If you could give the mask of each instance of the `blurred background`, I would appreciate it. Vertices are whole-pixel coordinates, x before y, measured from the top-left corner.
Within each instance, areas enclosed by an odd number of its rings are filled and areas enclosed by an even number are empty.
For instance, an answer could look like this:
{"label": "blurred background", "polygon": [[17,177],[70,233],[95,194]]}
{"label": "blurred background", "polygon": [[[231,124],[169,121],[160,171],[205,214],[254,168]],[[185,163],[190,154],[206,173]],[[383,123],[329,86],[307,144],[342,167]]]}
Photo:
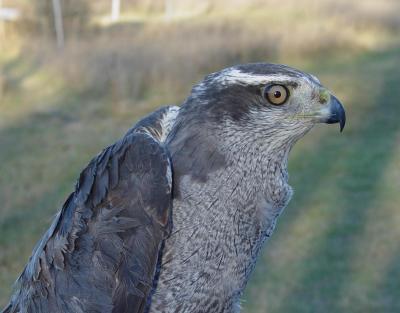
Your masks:
{"label": "blurred background", "polygon": [[181,104],[193,86],[206,74],[237,63],[264,61],[287,64],[315,74],[345,104],[349,121],[342,135],[337,126],[319,125],[295,147],[290,159],[290,182],[296,193],[279,221],[276,231],[264,249],[244,296],[243,312],[305,312],[400,312],[400,16],[400,2],[396,0],[324,0],[220,0],[214,1],[172,0],[0,0],[0,306],[5,305],[11,293],[11,286],[23,268],[33,248],[72,189],[80,171],[96,153],[122,136],[138,118],[164,104]]}

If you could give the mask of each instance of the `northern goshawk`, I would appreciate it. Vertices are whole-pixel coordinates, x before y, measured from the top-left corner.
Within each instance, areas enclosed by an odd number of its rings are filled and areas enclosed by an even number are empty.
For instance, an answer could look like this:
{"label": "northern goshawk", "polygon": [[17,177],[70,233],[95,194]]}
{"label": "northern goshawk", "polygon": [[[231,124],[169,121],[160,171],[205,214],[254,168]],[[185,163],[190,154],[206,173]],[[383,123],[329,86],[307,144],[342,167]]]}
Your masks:
{"label": "northern goshawk", "polygon": [[145,312],[239,312],[240,298],[264,241],[271,236],[277,219],[292,196],[292,190],[288,183],[287,165],[289,152],[295,143],[317,123],[340,123],[341,130],[345,123],[345,112],[339,101],[313,76],[283,65],[254,63],[232,67],[209,75],[193,88],[190,95],[181,107],[164,107],[152,113],[140,121],[119,141],[105,149],[82,171],[74,192],[70,195],[49,229],[36,247],[26,267],[17,282],[15,292],[4,312],[128,312],[132,313]]}

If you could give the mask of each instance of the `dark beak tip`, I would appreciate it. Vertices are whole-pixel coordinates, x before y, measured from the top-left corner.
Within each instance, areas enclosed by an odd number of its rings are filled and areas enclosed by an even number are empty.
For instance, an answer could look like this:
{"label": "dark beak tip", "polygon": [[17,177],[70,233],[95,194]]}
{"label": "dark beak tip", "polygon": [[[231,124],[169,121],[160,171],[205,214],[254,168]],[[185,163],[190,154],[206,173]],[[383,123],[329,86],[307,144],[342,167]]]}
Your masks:
{"label": "dark beak tip", "polygon": [[346,122],[346,115],[344,109],[342,105],[340,105],[341,109],[340,111],[339,118],[340,132],[342,132],[345,126]]}
{"label": "dark beak tip", "polygon": [[345,120],[346,119],[340,121],[340,132],[342,132],[345,126]]}
{"label": "dark beak tip", "polygon": [[340,127],[340,132],[342,132],[345,126],[346,120],[346,116],[345,111],[342,105],[336,97],[332,96],[331,97],[331,103],[330,105],[331,117],[325,122],[329,124],[335,123],[339,123]]}

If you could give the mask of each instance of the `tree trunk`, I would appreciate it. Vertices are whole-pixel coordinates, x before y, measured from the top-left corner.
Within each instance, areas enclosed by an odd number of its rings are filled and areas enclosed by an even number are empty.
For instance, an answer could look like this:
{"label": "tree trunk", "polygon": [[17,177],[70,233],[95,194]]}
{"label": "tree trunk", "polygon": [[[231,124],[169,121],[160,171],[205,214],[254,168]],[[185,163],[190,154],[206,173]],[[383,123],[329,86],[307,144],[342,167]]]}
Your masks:
{"label": "tree trunk", "polygon": [[52,0],[53,7],[54,21],[56,34],[57,42],[57,48],[62,49],[64,45],[64,33],[62,17],[62,11],[61,7],[60,0]]}
{"label": "tree trunk", "polygon": [[118,20],[120,16],[120,0],[112,0],[112,4],[111,21],[113,21],[114,22]]}

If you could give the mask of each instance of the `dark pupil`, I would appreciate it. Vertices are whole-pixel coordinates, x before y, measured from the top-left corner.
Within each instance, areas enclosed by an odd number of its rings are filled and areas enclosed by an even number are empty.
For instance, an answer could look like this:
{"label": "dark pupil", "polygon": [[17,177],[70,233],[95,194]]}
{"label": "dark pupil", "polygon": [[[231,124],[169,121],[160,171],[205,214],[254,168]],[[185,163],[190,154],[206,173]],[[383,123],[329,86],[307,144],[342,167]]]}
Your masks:
{"label": "dark pupil", "polygon": [[274,94],[275,99],[276,98],[280,98],[281,96],[281,92],[279,91],[275,91]]}

